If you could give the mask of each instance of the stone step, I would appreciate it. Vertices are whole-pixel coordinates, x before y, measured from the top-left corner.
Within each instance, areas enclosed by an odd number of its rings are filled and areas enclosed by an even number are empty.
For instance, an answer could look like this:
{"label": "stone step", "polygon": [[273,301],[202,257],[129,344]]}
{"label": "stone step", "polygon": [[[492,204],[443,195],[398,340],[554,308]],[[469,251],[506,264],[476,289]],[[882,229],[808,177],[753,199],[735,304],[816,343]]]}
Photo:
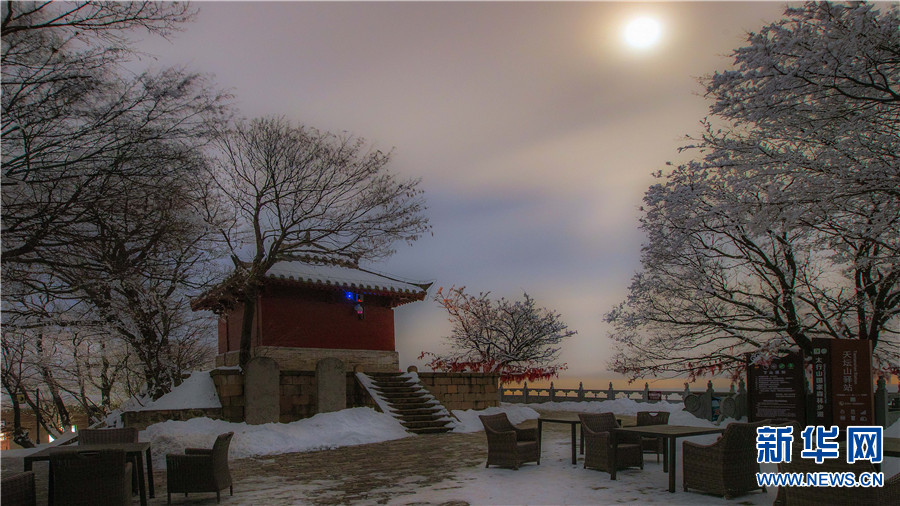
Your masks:
{"label": "stone step", "polygon": [[405,422],[420,422],[437,421],[440,415],[439,416],[436,412],[432,413],[419,415],[404,415],[402,419],[404,423]]}
{"label": "stone step", "polygon": [[427,398],[422,393],[418,392],[393,392],[391,393],[382,393],[382,397],[388,400],[399,399],[408,399],[412,398],[421,399]]}
{"label": "stone step", "polygon": [[432,421],[409,422],[405,421],[401,421],[401,424],[407,429],[441,428],[445,427],[448,422],[446,421],[430,420]]}
{"label": "stone step", "polygon": [[417,397],[409,397],[389,398],[385,400],[390,404],[400,405],[419,404],[426,404],[431,403],[431,400],[424,397],[419,396]]}
{"label": "stone step", "polygon": [[444,433],[448,432],[452,429],[448,427],[428,427],[430,428],[425,428],[415,429],[411,428],[407,431],[417,434],[433,434]]}
{"label": "stone step", "polygon": [[440,407],[431,407],[435,405],[429,405],[428,407],[420,408],[404,408],[402,407],[393,409],[392,411],[403,417],[410,416],[430,415],[436,413],[440,411]]}
{"label": "stone step", "polygon": [[415,388],[417,384],[408,380],[404,378],[402,378],[396,381],[379,381],[377,380],[373,381],[375,387],[382,388],[404,387],[409,388]]}
{"label": "stone step", "polygon": [[375,385],[374,388],[380,391],[385,393],[396,392],[417,392],[421,390],[418,387],[412,384],[408,385],[396,386],[385,386]]}

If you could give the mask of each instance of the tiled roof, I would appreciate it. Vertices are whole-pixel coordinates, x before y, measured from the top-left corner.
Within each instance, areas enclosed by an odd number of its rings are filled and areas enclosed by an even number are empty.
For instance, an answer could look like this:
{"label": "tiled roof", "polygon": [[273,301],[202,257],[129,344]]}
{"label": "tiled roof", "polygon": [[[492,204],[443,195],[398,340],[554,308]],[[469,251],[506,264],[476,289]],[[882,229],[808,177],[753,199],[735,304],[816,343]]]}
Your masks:
{"label": "tiled roof", "polygon": [[385,292],[415,299],[423,299],[431,283],[416,283],[403,281],[384,275],[358,268],[346,267],[334,265],[313,264],[299,261],[275,263],[266,273],[266,279],[286,280],[309,284],[322,285],[353,291],[360,291]]}

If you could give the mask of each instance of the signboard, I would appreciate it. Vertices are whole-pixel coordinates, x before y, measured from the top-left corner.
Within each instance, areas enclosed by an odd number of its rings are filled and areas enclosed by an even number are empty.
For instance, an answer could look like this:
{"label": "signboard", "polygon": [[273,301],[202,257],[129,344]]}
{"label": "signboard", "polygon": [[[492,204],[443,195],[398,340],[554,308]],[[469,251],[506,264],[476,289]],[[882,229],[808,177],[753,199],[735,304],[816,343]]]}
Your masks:
{"label": "signboard", "polygon": [[652,402],[656,402],[661,400],[662,398],[662,392],[660,391],[648,391],[648,401]]}
{"label": "signboard", "polygon": [[811,363],[812,367],[813,393],[815,406],[815,410],[812,416],[814,424],[829,427],[833,424],[832,411],[833,396],[831,392],[831,369],[830,346],[832,339],[812,339],[813,346]]}
{"label": "signboard", "polygon": [[[827,425],[836,425],[842,428],[854,425],[874,425],[874,400],[871,369],[871,345],[869,341],[854,339],[813,339],[813,355],[814,391],[816,403],[816,424]],[[822,372],[820,380],[818,375],[818,370]]]}
{"label": "signboard", "polygon": [[789,420],[798,422],[802,424],[806,424],[806,389],[802,356],[798,353],[791,352],[782,357],[775,358],[772,362],[766,365],[748,364],[748,421],[773,420]]}

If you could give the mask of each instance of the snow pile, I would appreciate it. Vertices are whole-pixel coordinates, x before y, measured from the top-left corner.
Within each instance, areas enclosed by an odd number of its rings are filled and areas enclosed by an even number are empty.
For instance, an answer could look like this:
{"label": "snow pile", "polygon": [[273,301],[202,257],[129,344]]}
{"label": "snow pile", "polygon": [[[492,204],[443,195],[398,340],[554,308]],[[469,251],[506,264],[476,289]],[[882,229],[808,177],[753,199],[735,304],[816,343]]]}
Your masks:
{"label": "snow pile", "polygon": [[535,419],[539,417],[539,413],[533,409],[526,406],[506,404],[500,407],[493,407],[482,410],[453,410],[453,414],[460,421],[452,432],[468,433],[482,431],[483,427],[478,415],[490,415],[500,413],[506,413],[510,421],[513,425],[517,425],[529,419]]}
{"label": "snow pile", "polygon": [[396,420],[388,414],[380,413],[370,408],[361,407],[326,413],[321,413],[309,418],[289,423],[273,423],[254,425],[202,418],[196,418],[185,421],[168,421],[152,425],[140,433],[139,440],[151,442],[154,455],[154,465],[164,466],[164,456],[168,453],[182,453],[186,447],[211,448],[218,434],[229,432],[235,433],[230,446],[229,458],[242,458],[283,453],[304,452],[398,439],[410,436]]}
{"label": "snow pile", "polygon": [[560,402],[552,402],[523,405],[534,408],[551,411],[564,411],[580,413],[591,413],[612,412],[618,415],[635,415],[640,411],[665,411],[670,412],[669,425],[683,425],[705,427],[716,427],[714,423],[696,417],[683,409],[683,404],[673,404],[664,402],[652,403],[638,402],[634,400],[621,398],[613,400],[577,402],[572,401]]}
{"label": "snow pile", "polygon": [[137,411],[160,410],[199,409],[218,408],[222,407],[217,394],[213,380],[208,371],[194,372],[178,386],[168,393],[156,400],[145,405],[132,410]]}

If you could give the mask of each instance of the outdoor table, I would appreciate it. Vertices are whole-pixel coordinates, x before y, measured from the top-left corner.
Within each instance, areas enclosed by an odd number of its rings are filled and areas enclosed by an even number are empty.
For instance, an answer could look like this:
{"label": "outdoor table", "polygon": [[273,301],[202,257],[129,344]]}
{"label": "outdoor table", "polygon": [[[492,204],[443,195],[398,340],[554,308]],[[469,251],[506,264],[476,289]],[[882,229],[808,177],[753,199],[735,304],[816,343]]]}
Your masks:
{"label": "outdoor table", "polygon": [[[612,462],[616,462],[617,434],[628,433],[643,436],[662,438],[668,440],[668,450],[667,454],[668,462],[668,467],[663,469],[669,474],[669,493],[675,493],[676,467],[676,458],[677,438],[720,433],[724,432],[725,428],[715,428],[673,425],[648,425],[642,426],[617,428],[611,431],[612,443]],[[610,473],[611,479],[616,480],[616,466],[612,465]]]}
{"label": "outdoor table", "polygon": [[[541,448],[542,434],[542,429],[543,423],[557,423],[570,425],[571,429],[571,458],[573,466],[577,462],[576,429],[576,425],[580,425],[580,419],[576,417],[575,418],[558,416],[548,417],[542,416],[538,418],[538,425],[537,429],[538,435],[538,447]],[[581,453],[584,454],[584,438],[583,431],[582,429],[580,438],[581,448]]]}
{"label": "outdoor table", "polygon": [[883,437],[883,452],[885,456],[896,457],[900,457],[900,438]]}
{"label": "outdoor table", "polygon": [[[149,487],[149,497],[155,497],[154,488],[151,449],[151,442],[135,442],[133,443],[112,443],[63,446],[46,448],[24,457],[24,471],[31,471],[34,461],[49,461],[52,453],[63,451],[91,451],[112,449],[125,451],[127,457],[136,464],[139,480],[140,506],[147,506],[147,487]],[[48,505],[52,504],[53,494],[52,489],[53,485],[52,466],[49,475],[49,482]],[[144,466],[144,459],[146,459],[147,479],[147,484],[145,487]]]}

